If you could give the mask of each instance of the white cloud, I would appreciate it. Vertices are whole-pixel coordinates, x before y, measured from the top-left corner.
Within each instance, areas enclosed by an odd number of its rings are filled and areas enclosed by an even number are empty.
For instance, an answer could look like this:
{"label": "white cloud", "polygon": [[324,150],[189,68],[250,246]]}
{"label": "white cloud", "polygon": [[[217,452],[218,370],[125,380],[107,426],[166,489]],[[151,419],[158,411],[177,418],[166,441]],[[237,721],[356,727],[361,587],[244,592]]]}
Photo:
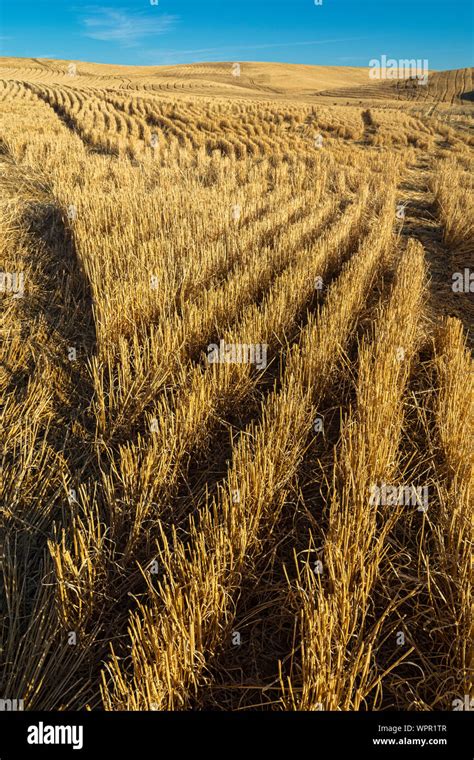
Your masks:
{"label": "white cloud", "polygon": [[154,7],[150,6],[149,12],[131,13],[125,10],[118,10],[107,7],[93,7],[88,10],[89,15],[83,17],[82,21],[85,28],[84,35],[92,39],[108,42],[116,42],[128,47],[134,46],[147,37],[163,34],[172,28],[179,17],[165,14],[157,15]]}

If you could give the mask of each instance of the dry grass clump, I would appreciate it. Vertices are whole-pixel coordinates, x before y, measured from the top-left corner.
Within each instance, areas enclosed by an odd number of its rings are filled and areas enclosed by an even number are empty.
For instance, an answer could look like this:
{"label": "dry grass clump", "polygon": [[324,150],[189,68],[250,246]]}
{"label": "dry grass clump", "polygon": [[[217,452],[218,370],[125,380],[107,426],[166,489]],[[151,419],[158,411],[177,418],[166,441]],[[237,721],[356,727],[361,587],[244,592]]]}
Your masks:
{"label": "dry grass clump", "polygon": [[[435,529],[435,544],[439,567],[439,581],[433,588],[433,604],[444,642],[445,657],[441,665],[446,684],[450,685],[452,698],[461,698],[472,692],[472,639],[473,627],[471,603],[472,595],[471,560],[472,534],[472,520],[471,509],[474,472],[472,450],[472,431],[474,423],[474,370],[472,358],[466,348],[462,325],[458,320],[448,318],[439,330],[436,341],[435,367],[440,385],[434,408],[441,471],[439,473],[439,512]],[[449,705],[448,690],[443,702]]]}
{"label": "dry grass clump", "polygon": [[401,508],[381,505],[373,497],[374,489],[384,483],[400,483],[401,473],[397,462],[403,414],[403,395],[417,345],[425,269],[422,247],[411,243],[397,268],[397,277],[388,303],[379,310],[370,341],[364,341],[360,347],[355,406],[342,425],[341,439],[335,461],[334,484],[329,510],[329,522],[322,546],[314,556],[315,545],[312,539],[307,557],[318,556],[299,565],[291,594],[298,626],[300,664],[293,666],[291,679],[282,685],[287,706],[299,710],[331,709],[359,710],[380,686],[381,678],[375,669],[374,652],[385,611],[375,621],[372,617],[372,598],[380,564],[387,549],[387,535]]}
{"label": "dry grass clump", "polygon": [[432,188],[435,195],[435,199],[443,226],[443,241],[458,256],[468,256],[474,254],[474,187],[471,173],[463,169],[458,160],[453,158],[440,161],[433,179]]}

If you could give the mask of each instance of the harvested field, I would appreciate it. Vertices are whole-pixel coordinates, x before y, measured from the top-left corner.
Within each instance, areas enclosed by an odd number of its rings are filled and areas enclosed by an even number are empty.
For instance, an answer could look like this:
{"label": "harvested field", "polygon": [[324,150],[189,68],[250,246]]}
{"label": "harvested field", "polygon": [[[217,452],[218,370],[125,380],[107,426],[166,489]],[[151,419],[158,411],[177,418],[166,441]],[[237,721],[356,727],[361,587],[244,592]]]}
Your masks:
{"label": "harvested field", "polygon": [[23,698],[27,710],[449,710],[470,691],[472,678],[470,575],[473,425],[474,421],[473,300],[474,138],[472,134],[472,71],[436,72],[419,98],[390,83],[368,85],[367,70],[251,63],[237,82],[228,63],[174,67],[117,67],[34,59],[3,59],[0,64],[1,310],[0,323],[1,526],[3,563],[0,590],[1,695]]}

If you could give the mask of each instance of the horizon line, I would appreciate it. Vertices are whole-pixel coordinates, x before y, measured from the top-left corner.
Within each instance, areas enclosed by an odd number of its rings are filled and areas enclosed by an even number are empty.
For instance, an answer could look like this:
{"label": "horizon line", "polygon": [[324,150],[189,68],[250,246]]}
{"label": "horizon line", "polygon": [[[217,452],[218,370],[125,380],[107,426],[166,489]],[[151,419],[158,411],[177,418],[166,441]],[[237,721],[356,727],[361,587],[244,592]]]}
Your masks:
{"label": "horizon line", "polygon": [[[240,63],[238,64],[267,65],[296,66],[308,68],[335,68],[370,69],[369,61],[374,59],[369,59],[366,66],[357,66],[349,64],[306,64],[306,63],[270,60],[266,61],[245,60],[241,59],[230,59],[215,61],[204,60],[189,62],[162,64],[141,64],[107,63],[76,58],[59,58],[48,56],[26,56],[0,55],[0,61],[8,59],[28,60],[33,61],[51,61],[75,63],[81,63],[99,66],[114,66],[126,68],[148,69],[155,68],[171,68],[181,66],[185,66],[189,67],[203,65],[218,65]],[[430,72],[455,71],[474,68],[473,66],[464,66],[445,69],[441,69],[429,68]],[[399,60],[418,60],[406,58]]]}

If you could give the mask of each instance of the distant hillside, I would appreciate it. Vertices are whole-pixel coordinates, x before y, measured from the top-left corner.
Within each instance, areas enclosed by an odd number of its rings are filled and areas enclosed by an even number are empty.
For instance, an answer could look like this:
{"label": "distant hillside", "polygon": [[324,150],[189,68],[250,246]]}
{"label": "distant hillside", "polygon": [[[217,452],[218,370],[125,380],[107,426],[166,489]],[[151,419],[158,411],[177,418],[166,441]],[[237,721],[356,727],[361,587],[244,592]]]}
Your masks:
{"label": "distant hillside", "polygon": [[344,67],[310,66],[296,64],[240,62],[240,76],[233,75],[238,71],[234,62],[204,63],[187,65],[134,67],[73,61],[26,58],[0,58],[0,78],[53,83],[67,83],[72,78],[68,72],[72,62],[76,67],[75,85],[121,88],[126,89],[145,88],[162,89],[188,89],[194,91],[251,94],[261,93],[269,96],[311,94],[324,89],[351,87],[366,84],[368,80],[368,70],[364,68]]}
{"label": "distant hillside", "polygon": [[410,100],[456,104],[474,101],[472,68],[430,73],[426,87],[413,80],[377,81],[369,79],[369,68],[317,66],[277,63],[233,62],[203,63],[168,66],[126,66],[83,62],[79,61],[0,57],[0,79],[52,84],[72,85],[77,88],[106,88],[126,90],[144,90],[226,97],[285,98],[311,100],[317,98],[406,101]]}
{"label": "distant hillside", "polygon": [[473,68],[467,68],[437,72],[431,72],[428,77],[427,85],[420,85],[416,80],[395,80],[367,81],[362,85],[358,84],[347,87],[325,89],[319,94],[327,97],[402,100],[419,100],[434,101],[453,104],[463,102],[474,101],[473,78]]}

